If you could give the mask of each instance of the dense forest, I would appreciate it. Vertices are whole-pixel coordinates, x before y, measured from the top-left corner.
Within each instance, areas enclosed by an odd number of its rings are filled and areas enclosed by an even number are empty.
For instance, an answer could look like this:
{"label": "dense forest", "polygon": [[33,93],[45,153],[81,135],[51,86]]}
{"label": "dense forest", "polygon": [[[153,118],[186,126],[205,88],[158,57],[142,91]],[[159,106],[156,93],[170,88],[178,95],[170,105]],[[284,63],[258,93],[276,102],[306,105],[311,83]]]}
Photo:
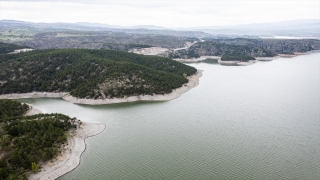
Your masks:
{"label": "dense forest", "polygon": [[253,47],[245,45],[239,45],[229,44],[219,43],[210,41],[206,41],[204,42],[200,42],[193,45],[188,49],[179,51],[174,51],[169,54],[169,57],[176,58],[196,58],[202,56],[221,56],[225,54],[235,54],[252,56],[257,57],[257,56],[268,57],[274,56],[277,54],[273,52],[257,46],[258,47]]}
{"label": "dense forest", "polygon": [[109,43],[104,43],[101,48],[102,49],[117,50],[129,51],[130,49],[137,48],[148,48],[153,47],[149,45],[139,44],[125,44]]}
{"label": "dense forest", "polygon": [[255,58],[251,56],[238,54],[224,54],[221,58],[222,61],[236,61],[234,60],[246,62],[250,60],[255,60]]}
{"label": "dense forest", "polygon": [[[271,52],[275,54],[292,54],[295,52],[305,52],[315,50],[320,50],[320,40],[316,39],[251,39],[239,38],[236,38],[232,39],[210,39],[210,41],[217,43],[232,45],[244,46],[248,46],[252,48],[260,48]],[[264,54],[259,54],[259,52],[257,51],[250,54],[256,56],[261,56]]]}
{"label": "dense forest", "polygon": [[41,160],[43,162],[52,158],[58,154],[61,144],[65,142],[67,139],[65,132],[74,127],[71,123],[71,118],[65,115],[59,114],[41,114],[30,116],[21,116],[29,109],[25,107],[26,105],[16,101],[10,100],[0,100],[0,111],[6,113],[6,116],[0,118],[0,179],[27,179],[26,173],[30,171],[36,171],[40,168],[38,164]]}
{"label": "dense forest", "polygon": [[193,45],[189,49],[185,49],[177,51],[171,51],[168,56],[172,58],[196,58],[202,56],[221,56],[225,54],[238,54],[256,57],[271,57],[275,56],[279,54],[294,54],[294,52],[305,52],[315,50],[320,50],[320,40],[306,39],[246,39],[242,38],[228,39],[211,39],[207,38],[207,40],[203,42],[199,42]]}
{"label": "dense forest", "polygon": [[4,99],[0,99],[0,118],[10,117],[15,116],[22,116],[25,112],[29,110],[29,106],[25,104],[21,104],[20,102]]}
{"label": "dense forest", "polygon": [[23,46],[12,44],[4,43],[0,42],[0,54],[3,54],[12,52],[17,49],[29,48],[27,46]]}
{"label": "dense forest", "polygon": [[[137,47],[141,46],[154,46],[168,48],[174,48],[183,47],[186,42],[192,42],[198,40],[197,38],[171,35],[163,34],[150,34],[136,33],[144,30],[133,31],[135,32],[129,32],[105,31],[101,32],[93,31],[82,31],[60,30],[51,30],[49,31],[36,29],[32,30],[15,28],[7,28],[0,29],[0,33],[5,35],[6,39],[0,39],[0,41],[8,43],[13,43],[19,45],[26,46],[30,47],[34,49],[53,49],[51,48],[59,49],[64,48],[99,49],[104,49],[119,50],[128,51],[128,49]],[[187,32],[176,32],[176,34],[183,34]],[[157,31],[150,31],[155,33]]]}
{"label": "dense forest", "polygon": [[121,51],[107,50],[60,49],[52,50],[37,50],[30,52],[15,54],[0,54],[0,94],[17,93],[25,93],[34,91],[47,92],[69,92],[73,96],[81,98],[92,98],[99,99],[137,95],[146,94],[152,95],[169,93],[174,89],[179,87],[188,82],[187,77],[198,71],[194,68],[169,59],[156,56],[147,56],[134,54]]}

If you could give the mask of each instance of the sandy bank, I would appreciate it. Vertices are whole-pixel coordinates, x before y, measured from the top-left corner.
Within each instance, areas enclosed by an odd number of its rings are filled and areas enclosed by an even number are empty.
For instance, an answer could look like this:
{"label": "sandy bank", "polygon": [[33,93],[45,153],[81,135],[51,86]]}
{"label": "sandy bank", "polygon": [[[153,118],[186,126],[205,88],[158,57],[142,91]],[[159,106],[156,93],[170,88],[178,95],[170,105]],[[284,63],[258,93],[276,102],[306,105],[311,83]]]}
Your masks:
{"label": "sandy bank", "polygon": [[187,63],[198,62],[204,61],[208,59],[217,59],[219,64],[221,65],[232,66],[242,66],[251,65],[255,63],[257,61],[253,60],[252,60],[248,62],[244,62],[233,60],[235,61],[222,61],[220,56],[202,56],[198,58],[182,59],[172,59],[183,63]]}
{"label": "sandy bank", "polygon": [[197,73],[189,77],[188,76],[189,82],[181,87],[173,90],[171,93],[162,95],[152,95],[154,96],[148,95],[132,96],[123,98],[103,99],[96,99],[98,100],[92,99],[80,99],[72,96],[68,94],[68,95],[61,97],[65,100],[73,103],[80,104],[85,104],[96,105],[107,104],[122,103],[126,102],[145,101],[168,101],[177,98],[182,94],[197,86],[199,83],[199,79],[202,75],[202,71],[198,69]]}
{"label": "sandy bank", "polygon": [[68,94],[67,92],[56,93],[46,92],[32,92],[30,93],[13,94],[6,94],[0,95],[0,99],[15,99],[32,98],[41,98],[45,97],[52,98],[60,98]]}
{"label": "sandy bank", "polygon": [[[97,135],[103,132],[106,126],[103,124],[87,123],[83,122],[80,127],[75,132],[74,130],[69,132],[70,137],[69,137],[67,142],[65,146],[61,147],[62,153],[57,156],[56,158],[49,161],[45,163],[39,163],[41,169],[39,172],[30,174],[28,179],[37,180],[51,179],[55,179],[71,171],[77,167],[80,163],[80,159],[82,154],[86,148],[85,139],[89,137]],[[42,113],[41,111],[35,108],[28,104],[30,107],[29,111],[27,111],[25,115],[32,115]]]}
{"label": "sandy bank", "polygon": [[43,164],[40,164],[42,168],[39,172],[30,175],[29,178],[31,180],[42,180],[55,179],[71,171],[77,167],[80,163],[82,153],[84,152],[86,148],[85,139],[89,137],[97,135],[103,132],[106,126],[103,124],[86,123],[82,123],[81,127],[75,131],[71,133],[72,137],[68,139],[67,145],[62,148],[62,153],[54,159]]}
{"label": "sandy bank", "polygon": [[71,96],[69,93],[65,92],[58,93],[40,92],[35,92],[19,94],[8,94],[0,95],[0,99],[11,99],[34,98],[41,98],[45,97],[50,98],[62,98],[67,101],[78,104],[88,104],[93,105],[110,104],[127,102],[144,101],[166,101],[171,100],[177,98],[182,94],[197,86],[199,83],[199,79],[202,75],[202,71],[198,70],[196,74],[193,75],[188,77],[189,81],[187,84],[185,84],[181,87],[173,90],[171,93],[162,95],[148,95],[132,96],[123,98],[103,99],[97,99],[99,100],[91,99],[81,99]]}
{"label": "sandy bank", "polygon": [[292,54],[278,54],[279,57],[286,58],[291,58],[296,56],[298,55]]}
{"label": "sandy bank", "polygon": [[182,59],[172,59],[179,62],[186,63],[198,62],[203,61],[209,59],[218,59],[218,60],[222,58],[219,56],[202,56],[198,58]]}
{"label": "sandy bank", "polygon": [[255,61],[257,60],[250,60],[247,62],[243,62],[235,60],[233,61],[221,61],[221,59],[219,59],[218,62],[220,65],[231,66],[244,66],[251,65],[257,62]]}
{"label": "sandy bank", "polygon": [[255,57],[256,60],[261,61],[271,61],[279,58],[279,56],[275,56],[273,57]]}
{"label": "sandy bank", "polygon": [[29,104],[25,103],[29,106],[30,109],[23,115],[25,116],[29,116],[42,113],[39,109],[34,108],[31,104]]}

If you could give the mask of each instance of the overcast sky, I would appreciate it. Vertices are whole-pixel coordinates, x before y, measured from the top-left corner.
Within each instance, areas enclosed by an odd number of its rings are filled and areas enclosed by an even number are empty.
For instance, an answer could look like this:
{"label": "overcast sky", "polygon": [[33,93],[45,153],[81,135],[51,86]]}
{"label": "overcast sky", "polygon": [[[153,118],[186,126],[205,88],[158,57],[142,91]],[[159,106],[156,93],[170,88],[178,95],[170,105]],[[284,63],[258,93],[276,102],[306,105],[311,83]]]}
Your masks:
{"label": "overcast sky", "polygon": [[52,0],[18,0],[14,1],[4,0],[0,0],[0,19],[7,19],[28,21],[35,22],[93,22],[114,25],[130,26],[135,25],[155,25],[173,28],[184,27],[207,26],[214,26],[243,24],[273,22],[298,19],[320,19],[320,0],[292,0],[288,1],[278,0],[269,0],[265,1],[257,0],[240,0],[236,1],[226,0],[222,1],[212,0],[185,0],[181,1],[173,0],[99,0],[66,0],[62,1]]}

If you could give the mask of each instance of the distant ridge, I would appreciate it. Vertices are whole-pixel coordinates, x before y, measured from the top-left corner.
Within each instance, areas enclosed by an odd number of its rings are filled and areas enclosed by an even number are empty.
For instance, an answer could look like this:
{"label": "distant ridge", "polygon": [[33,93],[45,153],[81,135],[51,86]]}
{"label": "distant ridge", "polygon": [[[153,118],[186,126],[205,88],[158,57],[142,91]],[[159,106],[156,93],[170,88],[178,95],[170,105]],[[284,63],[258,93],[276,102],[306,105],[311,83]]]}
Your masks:
{"label": "distant ridge", "polygon": [[[188,82],[187,76],[191,76],[197,72],[195,68],[170,59],[156,56],[145,56],[121,51],[107,50],[67,49],[51,49],[49,50],[36,50],[19,54],[7,54],[5,50],[0,56],[0,94],[21,93],[29,93],[34,91],[43,92],[68,92],[75,97],[89,99],[103,99],[122,98],[131,96],[142,95],[166,94],[171,93],[173,89],[179,88]],[[11,44],[2,43],[2,47],[7,46],[12,49],[21,48]],[[20,70],[16,71],[14,67],[20,66]],[[30,64],[36,64],[36,66],[30,66]]]}
{"label": "distant ridge", "polygon": [[198,30],[203,29],[201,30],[210,29],[219,29],[230,28],[249,27],[262,27],[273,26],[277,26],[281,25],[284,26],[301,24],[310,25],[320,25],[320,19],[298,19],[296,20],[290,20],[274,22],[264,23],[258,23],[240,24],[231,25],[217,26],[204,26],[180,28],[175,28],[173,29],[180,30]]}
{"label": "distant ridge", "polygon": [[300,19],[298,20],[292,20],[276,22],[268,23],[263,23],[243,24],[239,25],[221,26],[209,26],[201,27],[181,28],[176,30],[196,30],[205,32],[211,34],[215,34],[238,35],[245,35],[243,34],[255,36],[259,35],[260,36],[264,35],[269,36],[313,36],[320,37],[320,19]]}
{"label": "distant ridge", "polygon": [[199,38],[204,37],[210,37],[210,34],[199,31],[189,31],[183,30],[185,31],[174,30],[163,27],[151,25],[126,26],[121,26],[104,24],[96,23],[83,22],[71,23],[65,23],[61,22],[55,23],[42,23],[28,22],[12,20],[0,20],[0,26],[8,27],[23,28],[49,29],[58,30],[65,30],[88,31],[108,31],[119,32],[141,34],[148,34],[167,35]]}
{"label": "distant ridge", "polygon": [[[300,19],[298,20],[292,20],[268,23],[259,23],[238,25],[222,26],[206,26],[200,27],[178,28],[168,28],[159,26],[151,25],[124,26],[85,22],[69,23],[60,22],[56,23],[41,23],[29,22],[14,20],[0,20],[0,26],[24,27],[35,28],[65,29],[71,30],[90,31],[114,31],[134,33],[153,34],[153,33],[160,34],[164,34],[169,35],[165,32],[171,32],[170,35],[174,31],[182,33],[183,32],[197,32],[196,37],[206,37],[214,35],[243,36],[285,36],[316,37],[320,37],[320,19]],[[142,31],[136,31],[138,30],[144,30]],[[156,31],[162,31],[160,32],[154,32]]]}
{"label": "distant ridge", "polygon": [[39,22],[39,23],[34,22],[30,22],[15,20],[0,20],[0,25],[7,26],[21,26],[21,25],[38,28],[70,28],[74,27],[81,28],[89,28],[87,29],[93,28],[97,28],[106,29],[104,28],[111,29],[140,29],[159,30],[169,30],[169,28],[159,26],[151,25],[145,25],[127,26],[111,25],[107,24],[97,23],[85,22],[67,23],[63,22],[51,23],[43,23]]}

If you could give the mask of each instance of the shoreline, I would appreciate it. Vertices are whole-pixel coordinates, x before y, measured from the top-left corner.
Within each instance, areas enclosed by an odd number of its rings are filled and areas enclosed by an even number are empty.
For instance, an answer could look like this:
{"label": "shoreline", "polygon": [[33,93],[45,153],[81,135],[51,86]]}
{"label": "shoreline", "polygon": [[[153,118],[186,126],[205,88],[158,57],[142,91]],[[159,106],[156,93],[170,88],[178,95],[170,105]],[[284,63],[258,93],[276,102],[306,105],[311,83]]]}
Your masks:
{"label": "shoreline", "polygon": [[[56,179],[70,172],[80,165],[82,155],[85,151],[87,147],[85,140],[90,137],[92,137],[101,134],[106,129],[106,125],[101,123],[93,123],[83,122],[78,129],[67,132],[69,136],[66,143],[67,145],[64,144],[60,146],[61,153],[56,156],[55,158],[43,163],[43,162],[38,164],[42,167],[38,172],[34,173],[29,171],[28,179],[33,180],[37,180]],[[32,105],[27,103],[30,108],[25,114],[25,116],[43,113],[38,109],[34,108]]]}
{"label": "shoreline", "polygon": [[277,56],[271,57],[256,57],[254,58],[258,61],[271,61],[279,58],[280,57],[278,54]]}
{"label": "shoreline", "polygon": [[50,92],[33,92],[29,93],[13,94],[4,94],[0,95],[0,99],[16,99],[33,98],[60,98],[68,94],[67,92],[54,93]]}
{"label": "shoreline", "polygon": [[[198,58],[180,59],[172,59],[174,60],[183,63],[191,63],[204,61],[208,59],[217,59],[219,64],[221,65],[237,66],[250,65],[254,63],[254,62],[249,63],[247,62],[241,62],[237,63],[236,61],[230,61],[230,63],[224,63],[227,61],[222,61],[222,64],[220,63],[221,61],[221,56],[201,56]],[[301,55],[307,55],[313,53],[319,53],[320,51],[320,50],[311,50],[313,51],[301,52],[294,52],[294,54],[279,54],[273,57],[255,57],[255,62],[258,61],[270,61],[275,60],[281,57],[284,58],[290,58],[295,57]],[[232,62],[234,63],[231,63]]]}
{"label": "shoreline", "polygon": [[103,99],[80,99],[72,96],[67,92],[54,93],[48,92],[35,92],[19,94],[8,94],[0,95],[0,99],[11,99],[34,98],[61,98],[69,102],[76,104],[100,105],[107,104],[111,104],[128,102],[145,101],[167,101],[178,98],[181,94],[185,93],[191,89],[199,85],[199,80],[201,76],[202,78],[202,70],[198,70],[194,75],[190,76],[187,77],[189,81],[188,83],[184,84],[179,88],[173,89],[171,93],[167,94],[161,95],[156,94],[152,96],[151,95],[147,95],[131,96],[123,98]]}
{"label": "shoreline", "polygon": [[183,63],[191,63],[204,61],[208,59],[215,59],[219,60],[222,58],[219,56],[202,56],[198,58],[181,59],[173,59],[173,60]]}
{"label": "shoreline", "polygon": [[22,116],[29,116],[42,113],[39,109],[34,108],[31,104],[26,103],[24,103],[28,105],[30,109]]}
{"label": "shoreline", "polygon": [[301,55],[306,55],[314,53],[319,53],[320,51],[320,50],[311,50],[313,51],[301,52],[295,52],[292,54],[278,54],[279,57],[286,58],[290,58],[295,57]]}
{"label": "shoreline", "polygon": [[198,70],[194,75],[187,77],[189,81],[188,83],[182,85],[182,87],[175,89],[173,89],[171,93],[167,94],[161,95],[156,94],[152,96],[151,95],[147,95],[131,96],[123,98],[103,99],[82,99],[76,98],[68,94],[68,95],[62,97],[63,99],[72,103],[79,104],[99,105],[108,104],[112,104],[129,102],[144,101],[167,101],[172,100],[177,98],[184,93],[195,87],[199,85],[199,80],[201,76],[202,78],[202,70]]}
{"label": "shoreline", "polygon": [[251,60],[247,62],[243,62],[235,60],[229,61],[222,61],[220,56],[202,56],[198,58],[184,59],[172,59],[174,60],[183,63],[191,63],[204,61],[208,59],[217,59],[218,64],[228,66],[244,66],[251,65],[257,62],[257,60]]}
{"label": "shoreline", "polygon": [[218,62],[220,65],[231,66],[244,66],[251,65],[257,62],[257,60],[250,60],[247,62],[243,62],[235,60],[231,61],[223,61],[220,59],[219,58]]}
{"label": "shoreline", "polygon": [[80,165],[82,155],[86,149],[87,145],[85,141],[87,138],[95,136],[101,134],[105,129],[107,125],[99,123],[91,123],[83,122],[77,130],[72,132],[73,136],[68,138],[67,145],[62,147],[63,148],[63,152],[53,159],[48,161],[43,164],[40,164],[41,168],[39,172],[35,173],[31,173],[28,177],[29,180],[35,180],[56,179],[70,172]]}

